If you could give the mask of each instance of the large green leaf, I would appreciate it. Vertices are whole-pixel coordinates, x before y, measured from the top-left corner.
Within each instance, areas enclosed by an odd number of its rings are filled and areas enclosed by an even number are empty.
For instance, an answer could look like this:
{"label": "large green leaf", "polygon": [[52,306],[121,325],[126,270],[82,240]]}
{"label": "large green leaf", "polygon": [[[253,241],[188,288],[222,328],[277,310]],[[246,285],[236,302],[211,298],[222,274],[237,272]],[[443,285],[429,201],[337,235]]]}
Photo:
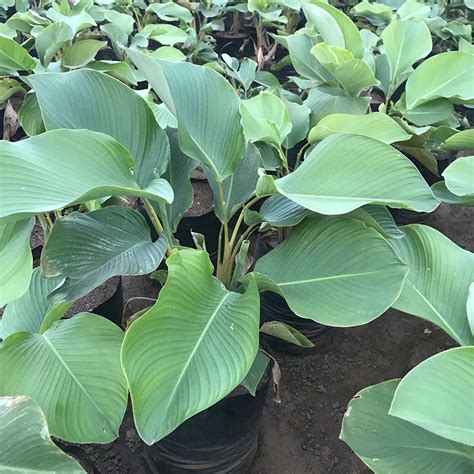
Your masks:
{"label": "large green leaf", "polygon": [[436,355],[424,361],[409,372],[401,381],[395,393],[389,414],[409,422],[447,439],[474,447],[474,403],[473,398],[474,366],[474,347],[462,347],[452,349]]}
{"label": "large green leaf", "polygon": [[27,331],[25,332],[35,333],[50,326],[56,320],[62,317],[65,311],[69,308],[68,304],[55,305],[48,299],[48,295],[58,286],[62,283],[63,278],[52,278],[48,279],[44,278],[39,268],[33,271],[28,291],[19,298],[7,305],[4,313],[0,322],[0,338],[3,339],[16,332]]}
{"label": "large green leaf", "polygon": [[0,444],[2,448],[0,452],[0,471],[7,474],[16,472],[27,473],[57,473],[61,472],[71,474],[86,473],[79,463],[61,451],[53,442],[50,437],[45,417],[38,405],[28,397],[19,396],[15,397],[0,397],[0,425],[2,429],[0,433]]}
{"label": "large green leaf", "polygon": [[424,22],[420,20],[400,20],[391,22],[384,30],[381,36],[389,62],[391,75],[390,79],[394,89],[398,84],[400,75],[410,70],[411,66],[419,60],[425,57],[431,52],[432,46],[431,34],[428,28]]}
{"label": "large green leaf", "polygon": [[273,195],[266,200],[260,209],[259,213],[263,221],[267,222],[276,227],[288,227],[296,225],[302,221],[305,217],[311,213],[311,211],[282,195]]}
{"label": "large green leaf", "polygon": [[114,138],[128,150],[135,161],[135,179],[142,188],[149,185],[150,181],[165,171],[169,157],[169,146],[166,134],[159,127],[150,108],[142,98],[127,86],[109,75],[89,70],[81,70],[58,74],[37,74],[30,77],[28,81],[35,90],[47,130],[62,128],[87,129],[107,134]]}
{"label": "large green leaf", "polygon": [[12,39],[0,35],[0,68],[3,69],[14,72],[19,71],[30,71],[34,69],[36,63],[24,48]]}
{"label": "large green leaf", "polygon": [[471,344],[474,340],[469,327],[466,312],[466,301],[468,294],[468,288],[474,277],[474,254],[459,247],[438,231],[423,225],[410,225],[402,228],[405,238],[390,242],[400,257],[410,268],[400,298],[395,302],[394,307],[402,311],[418,316],[439,326],[461,345]]}
{"label": "large green leaf", "polygon": [[367,63],[360,59],[356,58],[350,51],[340,47],[327,45],[326,43],[320,43],[311,48],[311,53],[325,68],[331,74],[332,78],[329,82],[341,88],[347,96],[351,96],[356,97],[361,92],[379,84],[379,81],[376,79],[372,70]]}
{"label": "large green leaf", "polygon": [[[362,460],[366,464],[376,473],[405,474],[409,473],[452,474],[466,474],[472,471],[474,459],[474,448],[445,439],[408,422],[388,414],[395,391],[400,380],[392,380],[363,389],[350,402],[344,418],[342,429],[340,436]],[[430,408],[430,399],[425,399],[426,408]]]}
{"label": "large green leaf", "polygon": [[30,245],[30,236],[35,222],[33,218],[10,222],[0,222],[0,285],[1,289],[0,294],[0,307],[20,297],[28,288],[31,277],[33,260]]}
{"label": "large green leaf", "polygon": [[353,219],[320,216],[307,218],[291,232],[290,236],[274,250],[258,260],[255,270],[267,276],[276,283],[291,309],[299,316],[312,319],[320,323],[333,326],[352,326],[364,324],[374,319],[388,309],[399,296],[407,270],[382,236],[374,230]]}
{"label": "large green leaf", "polygon": [[312,0],[308,2],[302,2],[302,7],[309,24],[316,28],[325,43],[344,48],[352,52],[355,57],[361,58],[364,53],[364,47],[362,38],[358,29],[351,19],[340,10],[325,2],[320,0]]}
{"label": "large green leaf", "polygon": [[455,160],[453,163],[448,166],[442,174],[445,179],[446,187],[453,193],[459,196],[474,196],[474,156],[467,157],[461,157]]}
{"label": "large green leaf", "polygon": [[57,301],[61,300],[70,301],[79,299],[110,278],[119,275],[142,275],[150,273],[156,269],[164,257],[167,246],[167,240],[163,235],[155,242],[151,241],[149,227],[144,218],[137,212],[131,209],[112,205],[86,214],[75,212],[68,216],[56,221],[49,236],[41,257],[41,265],[44,275],[48,277],[62,276],[67,278],[65,284],[53,293],[52,297]]}
{"label": "large green leaf", "polygon": [[238,164],[244,152],[244,138],[240,122],[239,105],[240,101],[235,91],[229,83],[215,71],[207,67],[193,65],[189,63],[158,60],[139,52],[130,50],[129,56],[147,79],[154,90],[177,118],[179,134],[179,145],[184,153],[211,169],[216,180],[221,181],[230,176]]}
{"label": "large green leaf", "polygon": [[0,141],[0,187],[2,194],[0,205],[0,217],[13,216],[17,218],[61,208],[73,204],[111,195],[129,195],[170,202],[173,198],[173,191],[164,179],[155,179],[144,189],[139,186],[132,175],[134,163],[132,158],[126,149],[112,138],[104,134],[83,130],[66,130],[62,129],[47,132],[29,139],[16,142]]}
{"label": "large green leaf", "polygon": [[446,150],[474,150],[474,129],[467,129],[456,133],[446,139],[447,140],[441,144],[442,148]]}
{"label": "large green leaf", "polygon": [[465,197],[458,196],[450,192],[447,188],[444,181],[441,181],[436,183],[432,186],[432,190],[438,200],[450,204],[457,205],[474,206],[474,196],[470,195],[464,196]]}
{"label": "large green leaf", "polygon": [[106,46],[107,42],[91,39],[85,39],[74,43],[64,50],[61,62],[64,67],[72,69],[83,67],[93,60],[98,52]]}
{"label": "large green leaf", "polygon": [[355,135],[334,135],[320,142],[310,153],[296,171],[275,181],[278,191],[297,203],[311,210],[324,214],[342,214],[369,203],[387,205],[393,207],[429,212],[435,209],[438,203],[428,186],[414,165],[403,155],[392,147],[372,138]]}
{"label": "large green leaf", "polygon": [[24,100],[18,113],[18,120],[23,129],[28,136],[32,136],[37,135],[45,131],[42,114],[36,96],[33,92],[31,92],[25,95]]}
{"label": "large green leaf", "polygon": [[399,141],[409,140],[411,137],[398,123],[386,114],[379,112],[375,112],[363,116],[348,114],[334,114],[324,117],[310,132],[308,137],[309,143],[320,141],[329,136],[334,134],[341,133],[361,135],[373,138],[388,144]]}
{"label": "large green leaf", "polygon": [[265,91],[250,99],[243,101],[240,105],[240,111],[244,133],[246,139],[253,142],[262,141],[267,142],[278,148],[283,142],[292,129],[292,125],[287,107],[283,101],[275,95]]}
{"label": "large green leaf", "polygon": [[61,22],[53,23],[41,30],[36,38],[35,43],[37,54],[43,66],[47,67],[61,48],[74,38],[74,31],[67,23]]}
{"label": "large green leaf", "polygon": [[464,52],[447,52],[435,55],[424,61],[409,78],[406,85],[406,104],[408,109],[413,108],[425,102],[442,97],[450,99],[458,99],[467,101],[474,98],[474,83],[472,79],[474,72],[474,61],[472,55]]}
{"label": "large green leaf", "polygon": [[165,436],[190,417],[219,401],[241,382],[251,367],[258,349],[259,309],[259,298],[255,283],[251,281],[244,294],[227,291],[212,275],[213,269],[207,253],[198,250],[186,249],[174,252],[168,259],[169,276],[155,306],[133,323],[125,336],[122,351],[122,362],[130,388],[136,425],[141,437],[147,444],[152,444]]}
{"label": "large green leaf", "polygon": [[121,329],[106,319],[90,313],[80,313],[72,318],[56,322],[52,327],[42,334],[33,334],[22,332],[11,335],[0,346],[0,395],[27,395],[37,402],[45,414],[51,434],[67,441],[79,443],[108,443],[116,438],[127,404],[127,392],[126,383],[120,364],[120,349],[123,337]]}

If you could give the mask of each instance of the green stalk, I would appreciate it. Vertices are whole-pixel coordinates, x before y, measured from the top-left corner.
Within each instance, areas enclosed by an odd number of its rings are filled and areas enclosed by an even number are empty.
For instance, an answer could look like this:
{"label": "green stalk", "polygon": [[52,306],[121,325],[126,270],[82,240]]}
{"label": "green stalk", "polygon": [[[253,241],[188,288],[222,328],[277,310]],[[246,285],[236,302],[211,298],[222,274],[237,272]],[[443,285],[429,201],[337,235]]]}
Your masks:
{"label": "green stalk", "polygon": [[[144,199],[143,201],[145,209],[153,225],[159,236],[160,236],[164,233],[164,229],[158,216],[155,211],[155,210],[151,204],[148,199]],[[168,237],[167,257],[171,254],[172,248],[172,243]]]}

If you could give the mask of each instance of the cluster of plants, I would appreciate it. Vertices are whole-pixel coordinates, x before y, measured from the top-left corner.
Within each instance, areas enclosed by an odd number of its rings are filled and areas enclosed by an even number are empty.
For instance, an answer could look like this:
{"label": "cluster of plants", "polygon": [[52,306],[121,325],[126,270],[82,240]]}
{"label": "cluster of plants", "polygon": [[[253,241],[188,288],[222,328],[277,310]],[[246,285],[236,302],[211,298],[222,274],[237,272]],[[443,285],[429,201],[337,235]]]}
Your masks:
{"label": "cluster of plants", "polygon": [[[108,443],[117,438],[130,395],[137,432],[148,445],[159,442],[188,419],[222,400],[240,384],[254,394],[270,363],[270,356],[258,346],[262,332],[307,347],[312,343],[293,328],[279,321],[260,323],[260,293],[271,292],[281,295],[296,316],[335,328],[367,324],[392,307],[439,326],[460,346],[427,359],[404,377],[363,389],[349,404],[340,436],[368,466],[377,472],[471,472],[474,460],[474,413],[472,409],[472,382],[474,375],[474,257],[433,228],[420,224],[397,226],[396,210],[430,213],[442,202],[465,206],[474,205],[474,158],[464,151],[474,149],[474,131],[470,128],[474,98],[474,49],[471,43],[472,3],[393,1],[334,6],[321,0],[163,2],[82,0],[73,2],[2,0],[0,4],[0,100],[4,105],[4,140],[0,142],[0,306],[6,305],[0,324],[0,370],[1,466],[14,470],[82,472],[82,467],[55,447],[49,435],[72,443]],[[150,275],[163,284],[157,302],[120,326],[94,313],[70,314],[74,303],[113,277]],[[220,231],[216,242],[209,242],[206,235],[194,234],[194,247],[184,247],[176,230],[193,203],[192,173],[199,166],[211,186]],[[40,224],[45,240],[39,267],[34,268],[29,235]],[[260,257],[252,244],[256,235],[272,241],[273,250]],[[229,42],[242,45],[226,54]]]}

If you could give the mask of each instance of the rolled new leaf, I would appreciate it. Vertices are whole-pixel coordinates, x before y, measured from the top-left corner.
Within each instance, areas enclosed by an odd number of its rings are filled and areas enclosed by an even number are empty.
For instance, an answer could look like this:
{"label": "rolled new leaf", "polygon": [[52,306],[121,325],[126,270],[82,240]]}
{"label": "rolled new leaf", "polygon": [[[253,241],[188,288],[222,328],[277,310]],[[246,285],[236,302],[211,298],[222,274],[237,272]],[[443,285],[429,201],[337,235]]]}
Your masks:
{"label": "rolled new leaf", "polygon": [[202,251],[186,249],[177,251],[168,258],[169,275],[155,306],[134,322],[126,333],[122,350],[122,363],[130,389],[136,426],[141,438],[148,444],[153,444],[171,432],[187,419],[212,405],[224,397],[242,381],[249,371],[257,353],[259,334],[259,297],[255,281],[250,280],[244,293],[228,292],[219,281],[212,276],[213,268],[208,255]]}
{"label": "rolled new leaf", "polygon": [[169,202],[173,201],[173,192],[168,182],[162,179],[155,179],[145,188],[140,187],[134,177],[134,162],[128,151],[114,139],[104,134],[85,130],[70,130],[62,129],[47,132],[29,139],[16,142],[0,141],[0,187],[1,191],[0,208],[0,218],[16,219],[50,211],[86,201],[112,195],[120,195],[137,196],[154,200]]}

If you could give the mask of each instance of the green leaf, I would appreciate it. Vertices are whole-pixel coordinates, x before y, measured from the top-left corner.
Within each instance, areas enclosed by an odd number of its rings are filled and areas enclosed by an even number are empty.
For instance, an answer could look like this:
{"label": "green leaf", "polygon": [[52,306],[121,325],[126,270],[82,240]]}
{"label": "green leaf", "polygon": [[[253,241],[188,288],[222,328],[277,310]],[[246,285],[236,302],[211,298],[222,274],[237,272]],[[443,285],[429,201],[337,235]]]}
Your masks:
{"label": "green leaf", "polygon": [[340,438],[347,443],[366,465],[370,467],[374,472],[383,473],[389,472],[393,474],[421,473],[440,474],[464,474],[471,471],[474,458],[474,450],[468,446],[447,440],[403,420],[388,414],[395,391],[399,383],[399,379],[386,382],[363,389],[350,402],[344,418]]}
{"label": "green leaf", "polygon": [[24,94],[26,93],[25,89],[21,86],[20,82],[10,78],[4,78],[0,80],[0,104],[4,103],[10,98],[14,95],[20,93]]}
{"label": "green leaf", "polygon": [[262,219],[275,227],[289,227],[299,224],[305,217],[312,212],[284,196],[280,195],[273,195],[265,201],[260,209],[259,213]]}
{"label": "green leaf", "polygon": [[376,112],[361,116],[349,114],[333,114],[325,117],[309,132],[308,141],[314,143],[334,134],[343,133],[350,134],[361,135],[373,138],[388,144],[395,142],[409,140],[411,137],[398,123],[386,114],[379,112]]}
{"label": "green leaf", "polygon": [[404,235],[397,226],[390,212],[385,206],[373,205],[365,205],[347,214],[348,217],[357,219],[363,222],[368,226],[373,228],[387,239],[396,239],[403,238]]}
{"label": "green leaf", "polygon": [[28,290],[19,298],[8,304],[0,322],[0,338],[5,339],[10,335],[15,333],[24,331],[32,333],[36,333],[43,329],[47,329],[53,322],[62,317],[69,307],[68,304],[54,305],[48,298],[50,293],[63,282],[64,278],[55,278],[45,279],[39,268],[33,270]]}
{"label": "green leaf", "polygon": [[309,24],[315,27],[320,34],[324,42],[330,45],[338,46],[346,49],[352,52],[355,57],[362,58],[364,51],[363,40],[356,25],[343,12],[323,1],[317,0],[312,0],[309,2],[302,2],[302,7]]}
{"label": "green leaf", "polygon": [[[370,3],[365,0],[353,7],[351,11],[355,16],[359,16],[365,19],[375,26],[382,26],[387,24],[391,22],[393,18],[393,14],[392,10],[388,5],[380,3]],[[361,35],[362,35],[364,31],[370,31],[365,29],[360,31]]]}
{"label": "green leaf", "polygon": [[418,126],[423,126],[435,124],[446,120],[452,116],[454,112],[453,106],[449,100],[444,98],[439,98],[422,104],[411,109],[406,109],[405,105],[398,102],[396,105],[398,110],[402,113],[404,118],[410,122]]}
{"label": "green leaf", "polygon": [[62,276],[67,278],[65,284],[52,293],[53,301],[71,301],[81,298],[113,276],[124,275],[128,276],[149,274],[156,269],[164,257],[167,247],[167,240],[163,235],[155,242],[151,241],[149,227],[144,218],[137,212],[131,209],[117,206],[111,206],[85,214],[75,212],[55,222],[42,253],[41,260],[42,271],[46,277]]}
{"label": "green leaf", "polygon": [[131,173],[135,162],[125,148],[112,138],[100,133],[83,130],[68,130],[62,129],[47,132],[29,139],[16,142],[0,141],[0,187],[4,193],[0,205],[0,217],[12,216],[16,219],[62,208],[66,206],[110,195],[127,195],[171,202],[173,198],[172,189],[166,181],[159,179],[152,181],[146,189],[140,188]]}
{"label": "green leaf", "polygon": [[169,276],[155,306],[133,323],[125,336],[122,352],[122,362],[130,389],[136,426],[141,438],[148,444],[152,444],[165,436],[187,419],[214,404],[234,389],[250,370],[258,349],[259,309],[259,297],[255,282],[250,282],[244,294],[227,291],[212,275],[213,267],[206,252],[190,249],[174,252],[168,259]]}
{"label": "green leaf", "polygon": [[86,68],[106,73],[111,76],[114,77],[124,83],[136,85],[137,83],[137,79],[135,73],[130,66],[130,65],[125,62],[115,61],[109,61],[104,60],[100,61],[95,61],[87,64]]}
{"label": "green leaf", "polygon": [[35,44],[37,53],[42,65],[47,67],[54,57],[65,44],[74,38],[74,33],[70,26],[62,21],[57,23],[53,23],[42,30],[36,38]]}
{"label": "green leaf", "polygon": [[389,414],[405,420],[441,437],[470,446],[474,446],[474,412],[472,408],[472,382],[474,378],[474,347],[461,347],[445,351],[426,360],[410,371],[402,380],[396,390],[390,409]]}
{"label": "green leaf", "polygon": [[25,395],[34,399],[42,409],[46,417],[51,434],[67,441],[78,443],[108,443],[116,438],[127,404],[127,392],[126,383],[120,364],[120,348],[123,336],[121,329],[106,319],[90,313],[80,313],[72,318],[56,322],[52,327],[42,334],[17,333],[7,338],[0,346],[0,395]]}
{"label": "green leaf", "polygon": [[417,68],[407,81],[406,88],[406,105],[409,110],[425,102],[442,97],[449,99],[458,99],[462,101],[466,101],[474,99],[474,83],[472,79],[474,72],[474,62],[471,54],[456,51],[438,54],[427,59]]}
{"label": "green leaf", "polygon": [[410,70],[411,66],[421,59],[427,56],[432,51],[432,43],[431,34],[428,28],[424,22],[420,20],[398,20],[390,23],[384,30],[381,36],[390,65],[391,74],[392,92],[399,84],[401,75]]}
{"label": "green leaf", "polygon": [[474,282],[470,285],[469,289],[469,293],[468,298],[466,304],[466,309],[469,325],[470,326],[472,335],[474,336]]}
{"label": "green leaf", "polygon": [[90,39],[85,39],[87,40],[77,41],[70,46],[64,49],[62,60],[62,65],[67,68],[73,69],[83,67],[93,60],[98,52],[106,46],[107,42]]}
{"label": "green leaf", "polygon": [[260,332],[277,338],[296,345],[298,346],[307,348],[314,347],[314,344],[306,337],[301,333],[292,327],[284,323],[277,321],[265,322],[260,329]]}
{"label": "green leaf", "polygon": [[279,192],[295,202],[313,211],[323,214],[343,214],[369,203],[387,205],[393,207],[429,212],[435,209],[438,203],[428,186],[414,165],[402,154],[390,146],[371,138],[355,135],[334,135],[320,142],[308,155],[303,163],[292,173],[275,181],[276,188]]}
{"label": "green leaf", "polygon": [[296,72],[304,78],[315,81],[325,82],[331,78],[330,74],[316,59],[310,52],[313,46],[317,44],[317,39],[302,33],[295,33],[297,34],[286,36],[281,36],[275,35],[275,39],[281,44],[288,49],[292,64]]}
{"label": "green leaf", "polygon": [[449,137],[441,146],[444,150],[474,150],[474,129],[467,129],[456,133]]}
{"label": "green leaf", "polygon": [[291,309],[299,316],[311,319],[322,324],[343,327],[364,324],[374,319],[385,311],[398,298],[407,269],[400,261],[384,238],[376,231],[353,219],[325,217],[307,217],[300,225],[293,229],[289,237],[275,249],[257,261],[255,270],[269,277],[279,288]]}
{"label": "green leaf", "polygon": [[331,82],[338,86],[349,96],[356,97],[361,92],[379,84],[379,81],[376,79],[372,70],[367,63],[360,59],[355,58],[350,51],[336,46],[331,46],[324,43],[319,43],[311,49],[311,52],[333,77]]}
{"label": "green leaf", "polygon": [[30,236],[35,222],[33,218],[9,222],[3,222],[0,220],[0,285],[1,289],[0,294],[0,307],[18,298],[27,291],[31,279],[33,260],[30,245]]}
{"label": "green leaf", "polygon": [[461,197],[454,194],[449,191],[446,186],[444,180],[436,183],[432,186],[432,190],[437,199],[443,202],[450,204],[457,205],[474,206],[474,196],[469,196]]}
{"label": "green leaf", "polygon": [[45,131],[42,114],[36,96],[33,92],[31,92],[25,95],[24,100],[18,114],[18,120],[23,129],[28,136],[32,136],[40,134]]}
{"label": "green leaf", "polygon": [[404,262],[410,267],[400,298],[395,302],[394,307],[399,310],[417,316],[433,323],[441,328],[462,346],[474,342],[467,319],[465,303],[468,295],[468,288],[474,277],[474,255],[459,247],[438,231],[429,227],[421,225],[409,225],[401,229],[406,236],[402,239],[391,241],[391,244]]}
{"label": "green leaf", "polygon": [[45,417],[38,405],[28,397],[19,396],[15,397],[0,397],[0,424],[2,428],[0,435],[0,443],[2,447],[0,455],[0,471],[7,473],[20,472],[24,473],[31,472],[43,473],[66,472],[72,474],[86,473],[79,463],[61,451],[53,442],[50,437]]}
{"label": "green leaf", "polygon": [[193,19],[192,13],[186,8],[173,2],[167,2],[163,3],[152,3],[147,7],[146,11],[155,13],[161,20],[166,21],[176,21],[177,19],[182,20],[187,23],[191,23]]}
{"label": "green leaf", "polygon": [[[253,143],[247,142],[246,151],[234,173],[223,181],[222,185],[223,191],[223,199],[220,195],[218,183],[213,179],[212,175],[208,177],[209,183],[212,188],[214,196],[214,204],[215,214],[222,223],[225,219],[230,220],[233,215],[241,208],[243,204],[255,194],[257,182],[259,177],[258,170],[263,164],[257,147]],[[225,206],[221,205],[224,200]]]}
{"label": "green leaf", "polygon": [[278,148],[283,142],[292,129],[292,125],[288,110],[285,104],[280,98],[269,92],[263,91],[258,95],[250,99],[242,101],[240,105],[240,113],[242,117],[242,124],[245,138],[252,142],[263,141],[271,144]]}
{"label": "green leaf", "polygon": [[305,105],[311,109],[310,126],[313,126],[326,116],[332,114],[347,114],[362,115],[366,114],[371,99],[367,97],[347,97],[339,95],[334,95],[319,89],[318,87],[310,90],[307,98],[304,102]]}
{"label": "green leaf", "polygon": [[34,60],[22,46],[12,39],[6,37],[0,36],[0,68],[13,71],[32,71],[36,64]]}
{"label": "green leaf", "polygon": [[97,25],[92,17],[86,11],[82,11],[76,14],[70,15],[65,15],[61,13],[53,8],[52,8],[47,11],[47,17],[53,20],[54,24],[58,24],[62,23],[68,26],[72,31],[74,37],[79,32],[86,29]]}
{"label": "green leaf", "polygon": [[289,117],[292,125],[291,130],[284,141],[283,146],[288,150],[294,147],[298,143],[306,138],[309,130],[309,117],[312,111],[306,105],[286,100],[284,101],[288,109]]}
{"label": "green leaf", "polygon": [[[135,161],[135,178],[138,184],[143,187],[148,186],[153,179],[165,171],[169,157],[169,143],[166,135],[158,125],[151,110],[145,100],[128,87],[112,77],[95,71],[81,70],[58,74],[36,74],[28,79],[35,91],[42,111],[46,129],[50,130],[60,128],[86,129],[107,134],[114,138],[129,151]],[[87,107],[78,107],[78,104],[87,104]],[[128,110],[125,115],[122,110]]]}
{"label": "green leaf", "polygon": [[461,157],[457,159],[446,168],[442,175],[445,179],[446,188],[454,194],[460,196],[472,196],[474,199],[474,156],[467,157]]}
{"label": "green leaf", "polygon": [[178,121],[179,145],[184,153],[211,169],[216,180],[222,181],[233,173],[244,153],[244,139],[240,123],[239,106],[240,100],[232,87],[225,79],[212,69],[183,62],[173,62],[154,59],[142,53],[129,50],[129,56],[148,80],[151,86],[176,117]]}
{"label": "green leaf", "polygon": [[156,41],[164,45],[173,46],[179,43],[183,43],[187,41],[188,35],[186,32],[175,26],[170,24],[148,24],[141,30],[139,34],[144,37],[148,39]]}
{"label": "green leaf", "polygon": [[255,396],[259,384],[261,380],[264,375],[268,365],[270,361],[270,358],[260,350],[258,350],[255,359],[249,371],[241,383],[253,396]]}

